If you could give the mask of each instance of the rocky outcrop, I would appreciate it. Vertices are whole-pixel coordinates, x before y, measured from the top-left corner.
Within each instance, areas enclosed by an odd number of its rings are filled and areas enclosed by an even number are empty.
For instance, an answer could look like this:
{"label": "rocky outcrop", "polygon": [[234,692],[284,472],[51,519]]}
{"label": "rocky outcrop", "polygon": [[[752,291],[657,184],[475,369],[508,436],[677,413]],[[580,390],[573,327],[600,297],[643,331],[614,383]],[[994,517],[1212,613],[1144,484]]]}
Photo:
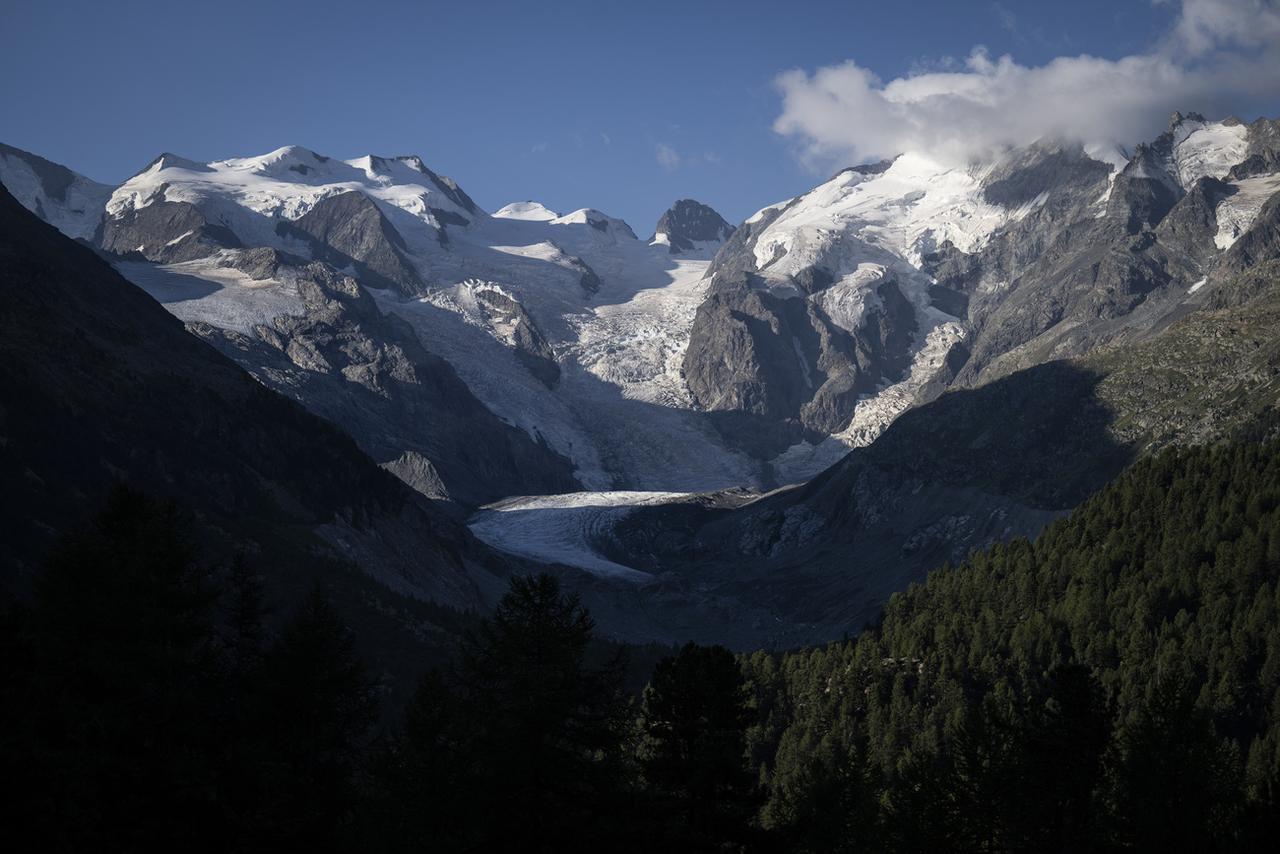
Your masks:
{"label": "rocky outcrop", "polygon": [[549,389],[554,390],[560,379],[560,368],[551,347],[531,316],[520,303],[501,290],[493,288],[476,290],[476,296],[488,315],[489,320],[499,337],[515,349],[517,357],[523,365]]}
{"label": "rocky outcrop", "polygon": [[672,254],[694,250],[697,244],[718,244],[730,239],[735,229],[713,209],[692,199],[680,199],[660,217],[655,229],[655,238],[664,237]]}
{"label": "rocky outcrop", "polygon": [[297,220],[280,222],[277,226],[278,234],[303,240],[311,245],[313,257],[327,262],[340,269],[352,267],[360,279],[375,287],[393,288],[406,295],[418,294],[423,284],[411,261],[403,238],[369,197],[358,191],[348,191],[323,199]]}
{"label": "rocky outcrop", "polygon": [[1111,169],[1108,165],[1088,157],[1080,145],[1053,141],[1042,141],[1012,152],[1000,159],[984,177],[982,191],[985,201],[1005,208],[1014,209],[1048,200],[1049,195],[1055,196],[1060,205],[1062,197],[1092,192],[1110,176]]}
{"label": "rocky outcrop", "polygon": [[[191,329],[253,372],[264,383],[342,427],[374,459],[431,498],[448,498],[473,506],[508,495],[573,491],[578,488],[570,461],[501,420],[479,402],[447,362],[426,350],[408,324],[393,315],[384,315],[362,285],[319,261],[301,268],[277,267],[276,276],[295,285],[305,312],[279,316],[268,325],[259,323],[249,335],[196,323]],[[244,263],[256,268],[262,261],[255,256]]]}
{"label": "rocky outcrop", "polygon": [[305,265],[306,260],[298,256],[272,248],[258,247],[237,252],[224,254],[219,260],[220,266],[238,269],[255,281],[262,281],[277,278],[285,268]]}
{"label": "rocky outcrop", "polygon": [[[859,395],[872,391],[880,381],[899,376],[906,367],[907,353],[915,328],[915,313],[891,277],[875,285],[876,304],[863,313],[859,325],[850,330],[835,324],[818,301],[802,296],[786,296],[746,283],[717,287],[697,311],[684,361],[685,379],[692,396],[701,408],[713,412],[734,411],[774,421],[795,422],[803,431],[815,436],[838,432],[847,426]],[[756,437],[743,437],[730,430],[725,437],[759,453],[777,453],[781,447],[759,445]],[[794,442],[794,433],[781,433]]]}
{"label": "rocky outcrop", "polygon": [[[1259,118],[1248,126],[1246,159],[1231,169],[1228,177],[1235,180],[1272,174],[1280,171],[1280,120]],[[1238,123],[1238,119],[1230,121]]]}
{"label": "rocky outcrop", "polygon": [[241,241],[231,229],[221,224],[209,222],[203,212],[192,203],[165,201],[163,185],[154,199],[143,206],[127,209],[103,220],[98,245],[108,253],[121,256],[134,256],[158,263],[175,263],[207,257],[225,249],[242,247]]}

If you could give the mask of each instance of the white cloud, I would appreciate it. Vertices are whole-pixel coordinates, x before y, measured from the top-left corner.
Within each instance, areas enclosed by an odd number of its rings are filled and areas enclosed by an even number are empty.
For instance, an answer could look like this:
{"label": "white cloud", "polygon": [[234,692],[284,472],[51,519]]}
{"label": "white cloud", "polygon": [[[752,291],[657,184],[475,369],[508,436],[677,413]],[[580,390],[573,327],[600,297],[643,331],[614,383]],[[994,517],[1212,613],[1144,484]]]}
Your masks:
{"label": "white cloud", "polygon": [[655,152],[656,158],[660,166],[665,170],[669,172],[676,170],[681,165],[681,157],[677,151],[669,145],[664,143],[657,143],[655,146]]}
{"label": "white cloud", "polygon": [[1280,8],[1270,0],[1184,0],[1173,36],[1166,47],[1171,51],[1183,50],[1196,57],[1211,53],[1223,46],[1250,48],[1269,47],[1273,50],[1280,46]]}
{"label": "white cloud", "polygon": [[1058,57],[1041,66],[1023,66],[1006,55],[993,60],[983,47],[975,47],[958,70],[919,71],[886,82],[853,61],[822,68],[811,74],[797,69],[783,73],[775,80],[784,102],[773,129],[798,141],[802,158],[814,165],[872,160],[914,149],[958,161],[1003,145],[1025,144],[1050,134],[1074,138],[1094,146],[1129,144],[1156,135],[1175,108],[1217,114],[1246,99],[1280,94],[1280,9],[1276,0],[1184,0],[1172,30],[1148,51],[1112,60],[1085,55]]}

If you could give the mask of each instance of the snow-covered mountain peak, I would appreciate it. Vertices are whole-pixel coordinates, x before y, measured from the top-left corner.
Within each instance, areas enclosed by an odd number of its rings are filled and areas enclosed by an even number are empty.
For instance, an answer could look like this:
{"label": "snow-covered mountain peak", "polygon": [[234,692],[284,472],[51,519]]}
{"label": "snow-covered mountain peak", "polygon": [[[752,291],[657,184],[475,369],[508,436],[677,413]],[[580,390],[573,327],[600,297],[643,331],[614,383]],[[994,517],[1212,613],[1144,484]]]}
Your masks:
{"label": "snow-covered mountain peak", "polygon": [[386,157],[371,154],[345,161],[346,164],[365,173],[369,179],[389,182],[420,181],[422,176],[430,174],[420,157],[413,155],[393,157]]}
{"label": "snow-covered mountain peak", "polygon": [[170,169],[181,169],[195,172],[210,171],[210,166],[169,152],[163,152],[127,180],[131,181],[143,175],[154,174]]}
{"label": "snow-covered mountain peak", "polygon": [[0,144],[0,181],[23,206],[71,237],[86,240],[92,239],[102,217],[103,207],[111,192],[110,186],[96,182],[57,164],[23,150]]}
{"label": "snow-covered mountain peak", "polygon": [[1132,156],[1121,172],[1126,178],[1151,180],[1166,184],[1177,196],[1191,190],[1201,178],[1226,179],[1232,168],[1247,158],[1249,151],[1249,127],[1233,117],[1222,121],[1210,121],[1196,113],[1183,114],[1174,112],[1168,130],[1154,141],[1137,145]]}
{"label": "snow-covered mountain peak", "polygon": [[[247,171],[262,175],[283,176],[289,173],[295,173],[294,177],[320,171],[329,163],[330,159],[301,146],[289,145],[259,156],[226,159],[209,164],[210,168],[224,167],[228,169]],[[160,167],[179,166],[191,169],[203,166],[180,158],[166,160]]]}
{"label": "snow-covered mountain peak", "polygon": [[[881,172],[845,171],[788,204],[759,235],[753,250],[761,272],[785,277],[816,265],[826,267],[833,275],[854,271],[862,261],[881,263],[896,257],[918,267],[923,256],[948,241],[963,251],[972,252],[1010,218],[1007,210],[984,200],[981,181],[974,170],[950,167],[921,154],[905,153]],[[760,212],[748,222],[757,221],[766,214]]]}
{"label": "snow-covered mountain peak", "polygon": [[371,155],[346,161],[330,158],[300,146],[286,146],[261,155],[220,160],[205,164],[168,154],[162,155],[115,190],[105,205],[107,217],[117,219],[159,202],[192,204],[207,221],[227,230],[243,245],[282,246],[276,224],[300,219],[326,199],[354,191],[373,199],[393,221],[411,247],[430,253],[445,225],[466,227],[480,214],[472,201],[453,181],[435,174],[416,156],[390,158]]}
{"label": "snow-covered mountain peak", "polygon": [[492,214],[495,218],[531,221],[548,222],[560,218],[561,214],[536,201],[530,200],[510,203]]}
{"label": "snow-covered mountain peak", "polygon": [[561,225],[586,224],[602,234],[634,240],[638,239],[631,227],[623,220],[609,216],[596,209],[590,208],[583,208],[551,220],[552,224]]}

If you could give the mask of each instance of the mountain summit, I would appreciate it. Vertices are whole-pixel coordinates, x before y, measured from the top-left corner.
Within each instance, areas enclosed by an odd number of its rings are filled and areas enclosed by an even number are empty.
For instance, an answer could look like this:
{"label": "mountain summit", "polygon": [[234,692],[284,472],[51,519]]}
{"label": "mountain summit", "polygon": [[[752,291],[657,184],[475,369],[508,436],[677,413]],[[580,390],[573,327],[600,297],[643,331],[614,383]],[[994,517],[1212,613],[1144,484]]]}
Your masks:
{"label": "mountain summit", "polygon": [[735,230],[720,214],[710,207],[692,199],[682,199],[675,202],[660,218],[655,229],[654,241],[668,244],[671,254],[692,251],[704,244],[719,244],[729,239]]}

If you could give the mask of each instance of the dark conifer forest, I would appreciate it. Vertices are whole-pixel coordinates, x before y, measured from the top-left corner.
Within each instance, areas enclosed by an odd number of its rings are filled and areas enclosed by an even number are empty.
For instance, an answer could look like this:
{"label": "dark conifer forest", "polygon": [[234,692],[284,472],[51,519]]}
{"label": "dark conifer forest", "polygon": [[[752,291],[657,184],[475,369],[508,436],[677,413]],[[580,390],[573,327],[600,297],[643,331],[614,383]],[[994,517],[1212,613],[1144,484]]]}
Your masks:
{"label": "dark conifer forest", "polygon": [[160,840],[186,851],[972,851],[1267,850],[1280,825],[1280,443],[1273,440],[1166,452],[1141,462],[1035,540],[995,546],[892,597],[880,622],[848,642],[780,654],[687,645],[660,657],[641,693],[626,688],[627,650],[595,644],[592,617],[551,575],[514,577],[498,609],[466,631],[443,667],[427,668],[410,702],[395,708],[320,587],[290,613],[275,615],[250,557],[210,566],[192,544],[182,511],[129,490],[117,491],[90,527],[63,540],[36,579],[34,598],[7,604],[0,641],[6,676],[1,725],[6,833],[21,851],[149,850]]}

